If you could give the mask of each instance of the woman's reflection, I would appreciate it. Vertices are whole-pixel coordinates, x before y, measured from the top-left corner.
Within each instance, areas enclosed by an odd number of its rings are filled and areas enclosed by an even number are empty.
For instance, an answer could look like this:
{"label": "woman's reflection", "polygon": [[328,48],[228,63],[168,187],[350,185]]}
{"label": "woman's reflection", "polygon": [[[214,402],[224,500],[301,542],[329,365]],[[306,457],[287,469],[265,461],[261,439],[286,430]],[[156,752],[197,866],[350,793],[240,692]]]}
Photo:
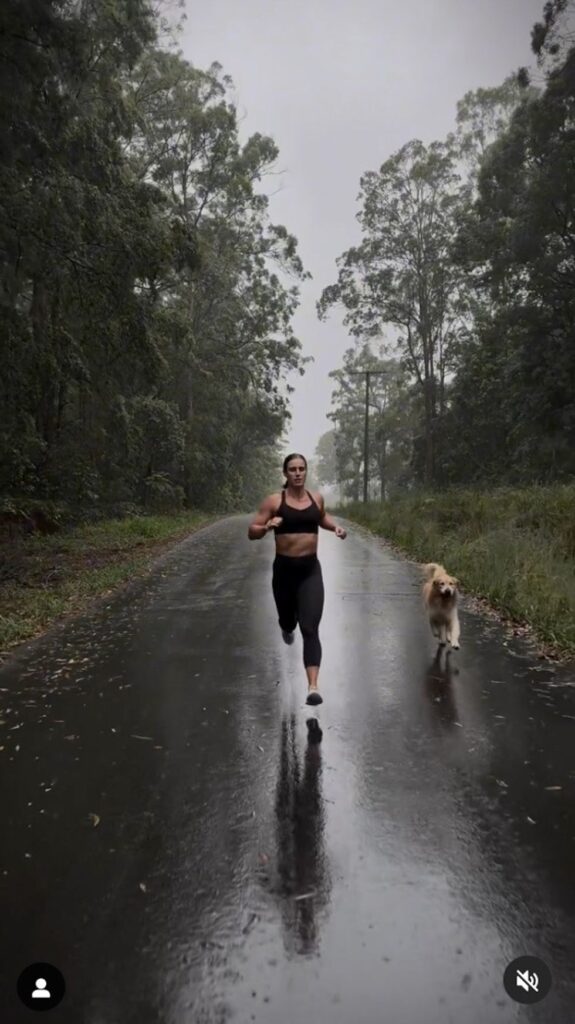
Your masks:
{"label": "woman's reflection", "polygon": [[276,814],[278,889],[281,900],[286,944],[289,950],[306,955],[316,952],[319,944],[319,919],[329,900],[329,875],[324,841],[325,809],[321,791],[321,745],[322,733],[317,719],[311,717],[307,722],[307,741],[301,764],[298,746],[296,716],[290,713],[282,720],[279,770],[276,792]]}

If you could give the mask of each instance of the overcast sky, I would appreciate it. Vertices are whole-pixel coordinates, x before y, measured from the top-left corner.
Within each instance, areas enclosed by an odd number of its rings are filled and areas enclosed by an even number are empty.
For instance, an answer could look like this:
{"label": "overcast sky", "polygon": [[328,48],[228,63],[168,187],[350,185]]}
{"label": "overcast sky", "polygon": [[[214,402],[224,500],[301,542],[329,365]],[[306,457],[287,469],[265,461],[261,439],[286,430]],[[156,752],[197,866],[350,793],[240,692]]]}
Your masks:
{"label": "overcast sky", "polygon": [[293,325],[306,354],[314,357],[303,378],[296,377],[286,447],[312,457],[319,438],[332,424],[325,417],[330,408],[332,383],[327,374],[341,365],[343,353],[352,343],[335,311],[325,324],[318,321],[314,306],[324,287],[337,279],[336,258],[360,238],[356,217],[360,175],[374,169],[404,144],[415,137],[426,143],[443,138],[454,128],[457,101],[469,90],[498,84],[516,67],[532,63],[530,28],[541,15],[544,0],[266,0],[187,0],[187,20],[181,45],[186,58],[202,69],[217,60],[233,79],[238,110],[243,116],[242,137],[257,132],[272,136],[279,147],[281,177],[267,180],[266,191],[281,189],[269,202],[272,221],[283,224],[298,238],[300,256],[314,278],[302,286],[302,302]]}

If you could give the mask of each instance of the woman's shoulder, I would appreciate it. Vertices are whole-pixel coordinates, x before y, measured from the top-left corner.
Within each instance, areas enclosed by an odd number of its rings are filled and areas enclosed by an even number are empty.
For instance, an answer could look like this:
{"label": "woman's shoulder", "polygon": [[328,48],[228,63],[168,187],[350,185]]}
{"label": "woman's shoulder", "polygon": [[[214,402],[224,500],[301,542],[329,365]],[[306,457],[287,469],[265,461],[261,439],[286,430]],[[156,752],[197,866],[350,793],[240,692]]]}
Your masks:
{"label": "woman's shoulder", "polygon": [[320,491],[310,491],[311,496],[316,503],[320,508],[323,504],[323,497]]}

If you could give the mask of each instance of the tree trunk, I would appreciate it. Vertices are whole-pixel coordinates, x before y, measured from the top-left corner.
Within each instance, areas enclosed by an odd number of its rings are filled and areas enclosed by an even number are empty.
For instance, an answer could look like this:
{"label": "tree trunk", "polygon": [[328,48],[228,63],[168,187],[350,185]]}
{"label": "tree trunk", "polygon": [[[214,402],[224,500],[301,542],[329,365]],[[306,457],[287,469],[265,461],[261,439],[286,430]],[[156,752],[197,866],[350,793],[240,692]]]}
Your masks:
{"label": "tree trunk", "polygon": [[38,430],[43,440],[49,445],[52,433],[52,422],[53,388],[49,370],[48,305],[48,295],[45,283],[41,278],[35,277],[33,283],[33,289],[30,313],[31,317],[37,365],[40,369],[42,390],[42,395],[38,410],[37,417]]}
{"label": "tree trunk", "polygon": [[431,487],[434,477],[434,448],[433,429],[434,421],[432,388],[433,382],[430,377],[425,383],[425,465],[424,482],[427,487]]}
{"label": "tree trunk", "polygon": [[379,464],[380,486],[380,500],[383,502],[386,498],[386,453],[387,441],[383,439],[380,455]]}
{"label": "tree trunk", "polygon": [[30,314],[34,339],[35,357],[41,389],[41,395],[36,415],[37,432],[46,445],[38,468],[39,492],[45,495],[51,455],[57,427],[57,400],[53,366],[51,357],[50,316],[50,307],[48,290],[45,280],[36,275],[33,281],[33,287]]}

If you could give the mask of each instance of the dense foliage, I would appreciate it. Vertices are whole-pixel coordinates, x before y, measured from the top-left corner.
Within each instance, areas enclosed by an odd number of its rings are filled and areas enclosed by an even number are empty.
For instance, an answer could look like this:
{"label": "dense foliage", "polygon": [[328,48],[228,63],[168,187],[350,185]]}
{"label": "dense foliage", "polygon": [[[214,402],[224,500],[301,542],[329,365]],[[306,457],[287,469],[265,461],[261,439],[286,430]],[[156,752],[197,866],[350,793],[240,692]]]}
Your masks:
{"label": "dense foliage", "polygon": [[[538,85],[531,84],[525,68],[509,77],[500,87],[468,93],[458,105],[456,131],[441,143],[410,142],[375,171],[363,176],[360,191],[362,243],[340,257],[338,281],[323,292],[318,308],[321,317],[338,302],[345,308],[345,320],[364,355],[364,365],[378,365],[377,359],[364,354],[367,341],[377,339],[385,354],[397,356],[406,373],[403,403],[396,404],[397,416],[409,409],[410,420],[405,439],[402,485],[545,483],[568,480],[575,474],[575,43],[572,0],[550,0],[532,34],[532,48],[538,56]],[[346,393],[334,393],[334,417],[346,425],[335,432],[335,447],[353,452],[354,470],[342,463],[338,470],[350,496],[357,495],[358,460],[362,459],[361,395],[352,404],[356,418],[351,417],[348,375]]]}
{"label": "dense foliage", "polygon": [[164,23],[148,0],[5,0],[0,17],[0,493],[5,510],[34,499],[64,503],[69,509],[163,508],[183,503],[222,508],[239,501],[277,467],[276,448],[288,415],[285,373],[301,367],[300,346],[290,327],[298,299],[297,280],[305,276],[294,239],[284,227],[269,223],[266,196],[257,187],[278,156],[273,140],[256,134],[241,144],[235,107],[228,97],[231,84],[218,65],[198,71],[171,47],[160,46]]}

